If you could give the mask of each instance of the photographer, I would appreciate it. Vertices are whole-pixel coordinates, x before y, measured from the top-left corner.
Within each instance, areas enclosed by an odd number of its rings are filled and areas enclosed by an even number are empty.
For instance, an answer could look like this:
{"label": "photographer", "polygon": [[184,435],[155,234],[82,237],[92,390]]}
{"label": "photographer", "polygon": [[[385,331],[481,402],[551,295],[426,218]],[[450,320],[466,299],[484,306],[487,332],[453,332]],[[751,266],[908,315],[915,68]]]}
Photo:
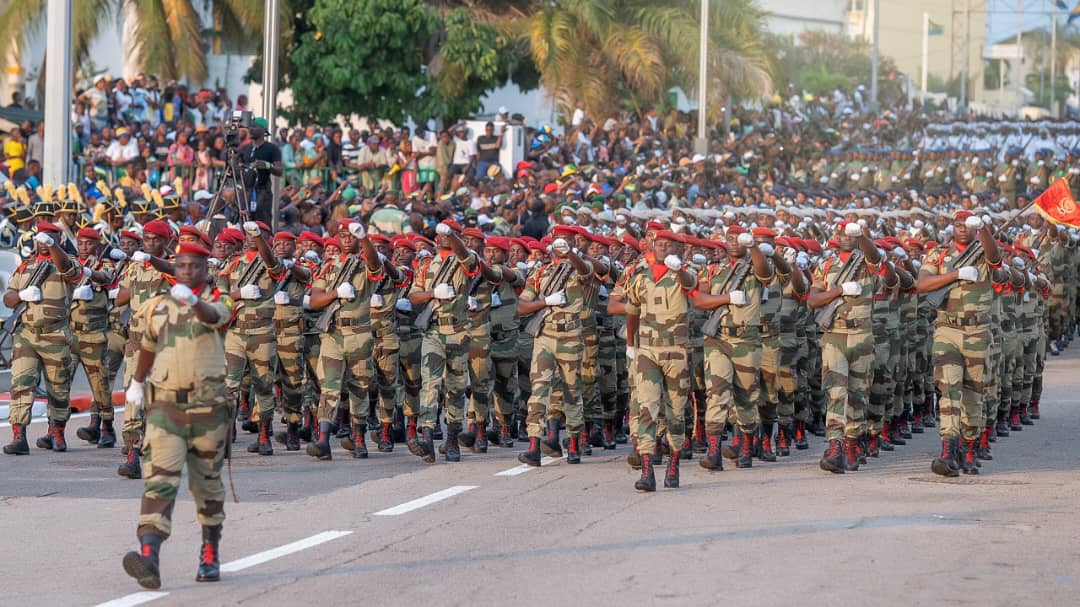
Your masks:
{"label": "photographer", "polygon": [[274,225],[272,214],[273,195],[270,175],[279,176],[283,175],[281,150],[274,144],[266,140],[266,130],[260,126],[252,126],[250,130],[251,142],[240,149],[240,157],[243,163],[254,168],[254,180],[252,180],[250,171],[245,171],[245,185],[251,188],[255,204],[248,201],[252,221],[262,221],[268,225]]}

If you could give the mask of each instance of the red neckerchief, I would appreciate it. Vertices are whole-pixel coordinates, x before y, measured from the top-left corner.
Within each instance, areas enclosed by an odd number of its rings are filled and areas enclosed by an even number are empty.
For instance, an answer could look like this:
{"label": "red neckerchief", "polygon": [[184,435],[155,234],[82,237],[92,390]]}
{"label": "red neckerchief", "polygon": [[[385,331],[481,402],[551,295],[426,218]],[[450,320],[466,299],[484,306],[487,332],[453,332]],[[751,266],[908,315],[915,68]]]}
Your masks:
{"label": "red neckerchief", "polygon": [[442,261],[445,261],[447,257],[452,254],[452,250],[448,248],[444,249],[440,248],[437,251]]}
{"label": "red neckerchief", "polygon": [[259,255],[259,251],[245,251],[244,255],[247,262],[252,262],[255,257]]}
{"label": "red neckerchief", "polygon": [[657,282],[668,272],[669,268],[664,264],[651,264],[650,266],[654,280]]}
{"label": "red neckerchief", "polygon": [[963,253],[967,247],[971,244],[970,242],[967,244],[962,244],[956,241],[955,240],[953,244],[954,244],[958,251],[958,252]]}
{"label": "red neckerchief", "polygon": [[847,261],[850,257],[852,253],[851,251],[847,252],[841,251],[838,254],[839,259],[843,262],[846,263]]}

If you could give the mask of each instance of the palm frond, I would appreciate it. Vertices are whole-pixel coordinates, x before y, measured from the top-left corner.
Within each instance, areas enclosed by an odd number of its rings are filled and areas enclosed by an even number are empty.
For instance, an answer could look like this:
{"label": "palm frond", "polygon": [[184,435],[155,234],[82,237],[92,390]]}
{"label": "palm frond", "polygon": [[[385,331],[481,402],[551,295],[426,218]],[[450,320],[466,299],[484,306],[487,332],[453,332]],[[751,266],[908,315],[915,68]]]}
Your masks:
{"label": "palm frond", "polygon": [[175,48],[180,50],[175,59],[176,69],[193,82],[203,82],[207,75],[207,68],[205,50],[203,46],[202,27],[201,19],[189,0],[161,0],[170,39]]}
{"label": "palm frond", "polygon": [[179,75],[174,59],[176,50],[169,32],[162,0],[129,0],[136,15],[132,32],[133,41],[132,50],[137,56],[141,71],[156,73],[167,80],[178,79]]}
{"label": "palm frond", "polygon": [[24,46],[30,34],[38,32],[45,23],[46,0],[16,0],[7,3],[7,7],[0,15],[0,40],[16,41],[20,47]]}
{"label": "palm frond", "polygon": [[115,0],[80,0],[73,3],[72,18],[72,39],[74,60],[77,65],[88,57],[90,45],[100,32],[102,23],[111,22],[116,6]]}

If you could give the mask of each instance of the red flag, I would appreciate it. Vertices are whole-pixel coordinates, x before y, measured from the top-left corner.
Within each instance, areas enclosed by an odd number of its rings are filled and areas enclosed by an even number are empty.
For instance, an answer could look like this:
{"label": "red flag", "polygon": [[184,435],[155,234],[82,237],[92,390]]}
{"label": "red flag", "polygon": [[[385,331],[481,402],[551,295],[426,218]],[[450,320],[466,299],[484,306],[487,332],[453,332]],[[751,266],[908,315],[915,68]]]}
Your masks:
{"label": "red flag", "polygon": [[1035,199],[1034,205],[1038,212],[1051,222],[1076,228],[1080,228],[1080,208],[1071,193],[1067,183],[1064,179],[1059,179]]}

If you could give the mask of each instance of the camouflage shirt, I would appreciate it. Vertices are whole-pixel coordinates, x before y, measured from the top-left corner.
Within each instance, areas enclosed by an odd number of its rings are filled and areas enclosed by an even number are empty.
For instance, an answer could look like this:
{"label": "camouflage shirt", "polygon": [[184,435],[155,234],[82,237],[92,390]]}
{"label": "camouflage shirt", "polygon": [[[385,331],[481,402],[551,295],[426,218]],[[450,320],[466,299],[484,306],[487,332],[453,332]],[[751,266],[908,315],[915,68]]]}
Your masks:
{"label": "camouflage shirt", "polygon": [[[273,267],[257,271],[258,279],[251,283],[259,287],[261,293],[258,298],[238,301],[236,322],[232,327],[242,332],[260,331],[269,332],[274,328],[272,323],[277,307],[273,299],[277,284],[274,276],[282,276],[284,267],[279,263]],[[254,263],[264,265],[258,251],[246,251],[233,259],[222,274],[223,280],[218,280],[218,288],[225,293],[242,290],[241,281],[250,266]]]}
{"label": "camouflage shirt", "polygon": [[[340,331],[346,327],[352,328],[353,332],[371,330],[371,309],[370,302],[376,283],[383,279],[382,265],[376,272],[369,271],[361,255],[358,259],[350,280],[355,292],[355,297],[349,301],[341,300],[341,306],[335,315],[336,330]],[[346,262],[350,259],[350,255],[343,255],[336,259],[328,259],[314,281],[313,288],[331,292],[337,288],[339,276],[345,269]]]}
{"label": "camouflage shirt", "polygon": [[[978,270],[980,278],[975,282],[956,281],[950,289],[941,309],[942,313],[949,316],[986,315],[990,314],[993,297],[993,289],[990,277],[990,268],[983,252],[974,265]],[[937,247],[925,256],[921,270],[932,275],[939,275],[949,272],[953,261],[965,248],[954,242],[946,246]]]}
{"label": "camouflage shirt", "polygon": [[[857,296],[840,296],[841,302],[836,311],[832,327],[827,330],[839,332],[870,330],[874,294],[877,290],[877,268],[864,259],[862,263],[863,267],[852,270],[851,280],[857,282],[861,285],[861,294]],[[819,266],[814,275],[812,287],[824,291],[841,285],[838,281],[847,261],[854,252],[839,252],[837,257],[828,258]]]}
{"label": "camouflage shirt", "polygon": [[456,268],[448,270],[444,281],[452,286],[456,296],[446,301],[433,300],[427,305],[434,306],[434,311],[429,329],[437,328],[438,332],[453,334],[468,322],[468,290],[473,278],[477,276],[480,270],[476,256],[471,254],[463,260],[458,260],[449,249],[440,249],[436,255],[425,259],[420,266],[409,293],[435,290],[436,280],[444,264],[457,264]]}
{"label": "camouflage shirt", "polygon": [[[384,274],[374,287],[373,301],[371,307],[371,323],[373,333],[378,336],[397,332],[398,328],[399,312],[396,308],[398,298],[407,291],[411,283],[412,272],[403,267],[399,266],[398,271],[402,276],[401,280],[396,282],[388,275]],[[377,295],[382,298],[382,305],[377,306],[378,300]]]}
{"label": "camouflage shirt", "polygon": [[518,299],[518,292],[525,287],[525,276],[521,271],[511,267],[504,266],[513,272],[515,278],[511,281],[504,281],[500,283],[495,291],[497,299],[494,294],[491,310],[491,317],[492,331],[504,332],[516,329],[518,325],[517,303]]}
{"label": "camouflage shirt", "polygon": [[[275,289],[287,294],[289,298],[289,304],[275,305],[273,319],[288,330],[293,331],[299,331],[301,327],[300,321],[303,315],[303,298],[309,291],[311,284],[306,284],[296,279],[291,270],[282,266],[281,274],[273,274],[272,278],[275,282]],[[298,264],[307,267],[301,260],[294,260]],[[308,269],[312,271],[314,277],[314,270]]]}
{"label": "camouflage shirt", "polygon": [[[85,327],[92,327],[83,330],[101,331],[105,329],[108,324],[109,303],[107,291],[109,287],[105,285],[97,285],[88,279],[84,284],[91,285],[94,297],[88,301],[75,301],[72,306],[71,321]],[[103,260],[93,263],[92,269],[103,272],[109,276],[109,282],[112,281],[114,266],[110,260]],[[86,264],[91,260],[79,260],[79,264]]]}
{"label": "camouflage shirt", "polygon": [[689,343],[689,322],[690,298],[696,295],[698,282],[695,274],[694,287],[686,291],[679,281],[677,272],[673,272],[664,264],[654,264],[648,270],[636,273],[627,286],[626,312],[628,316],[640,316],[637,344],[645,347],[684,346]]}
{"label": "camouflage shirt", "polygon": [[82,279],[82,266],[73,258],[67,272],[62,274],[58,272],[48,256],[36,255],[22,262],[13,274],[8,285],[9,289],[19,291],[30,286],[31,278],[40,265],[45,264],[49,266],[44,281],[40,284],[41,300],[37,302],[27,302],[25,311],[22,315],[20,326],[24,328],[40,329],[58,325],[65,325],[70,317],[71,297],[74,286]]}
{"label": "camouflage shirt", "polygon": [[[152,266],[149,261],[140,263],[132,261],[127,266],[121,279],[120,286],[130,289],[130,299],[129,306],[132,311],[138,310],[148,301],[155,296],[167,292],[175,282],[173,278],[160,272]],[[141,331],[142,327],[140,317],[133,313],[130,325],[130,330],[136,332]]]}
{"label": "camouflage shirt", "polygon": [[[707,294],[718,296],[728,294],[733,290],[743,290],[746,296],[746,304],[741,306],[729,305],[720,326],[735,329],[747,327],[760,327],[762,320],[762,301],[767,282],[756,276],[749,256],[740,259],[731,258],[727,261],[711,266],[708,275],[706,286]],[[741,285],[728,284],[729,276],[737,272],[746,274]]]}
{"label": "camouflage shirt", "polygon": [[[593,281],[591,262],[585,261],[588,268],[588,274],[583,276],[571,267],[569,271],[569,276],[562,289],[566,296],[566,304],[551,308],[542,329],[543,334],[556,336],[567,333],[580,333],[580,321],[585,310],[587,286]],[[549,263],[538,269],[527,282],[521,297],[533,301],[543,300],[543,294],[548,292],[551,281],[555,279],[560,272],[560,267],[571,262],[563,260],[556,263]],[[558,331],[557,326],[574,326],[575,320],[577,328],[563,331]]]}

